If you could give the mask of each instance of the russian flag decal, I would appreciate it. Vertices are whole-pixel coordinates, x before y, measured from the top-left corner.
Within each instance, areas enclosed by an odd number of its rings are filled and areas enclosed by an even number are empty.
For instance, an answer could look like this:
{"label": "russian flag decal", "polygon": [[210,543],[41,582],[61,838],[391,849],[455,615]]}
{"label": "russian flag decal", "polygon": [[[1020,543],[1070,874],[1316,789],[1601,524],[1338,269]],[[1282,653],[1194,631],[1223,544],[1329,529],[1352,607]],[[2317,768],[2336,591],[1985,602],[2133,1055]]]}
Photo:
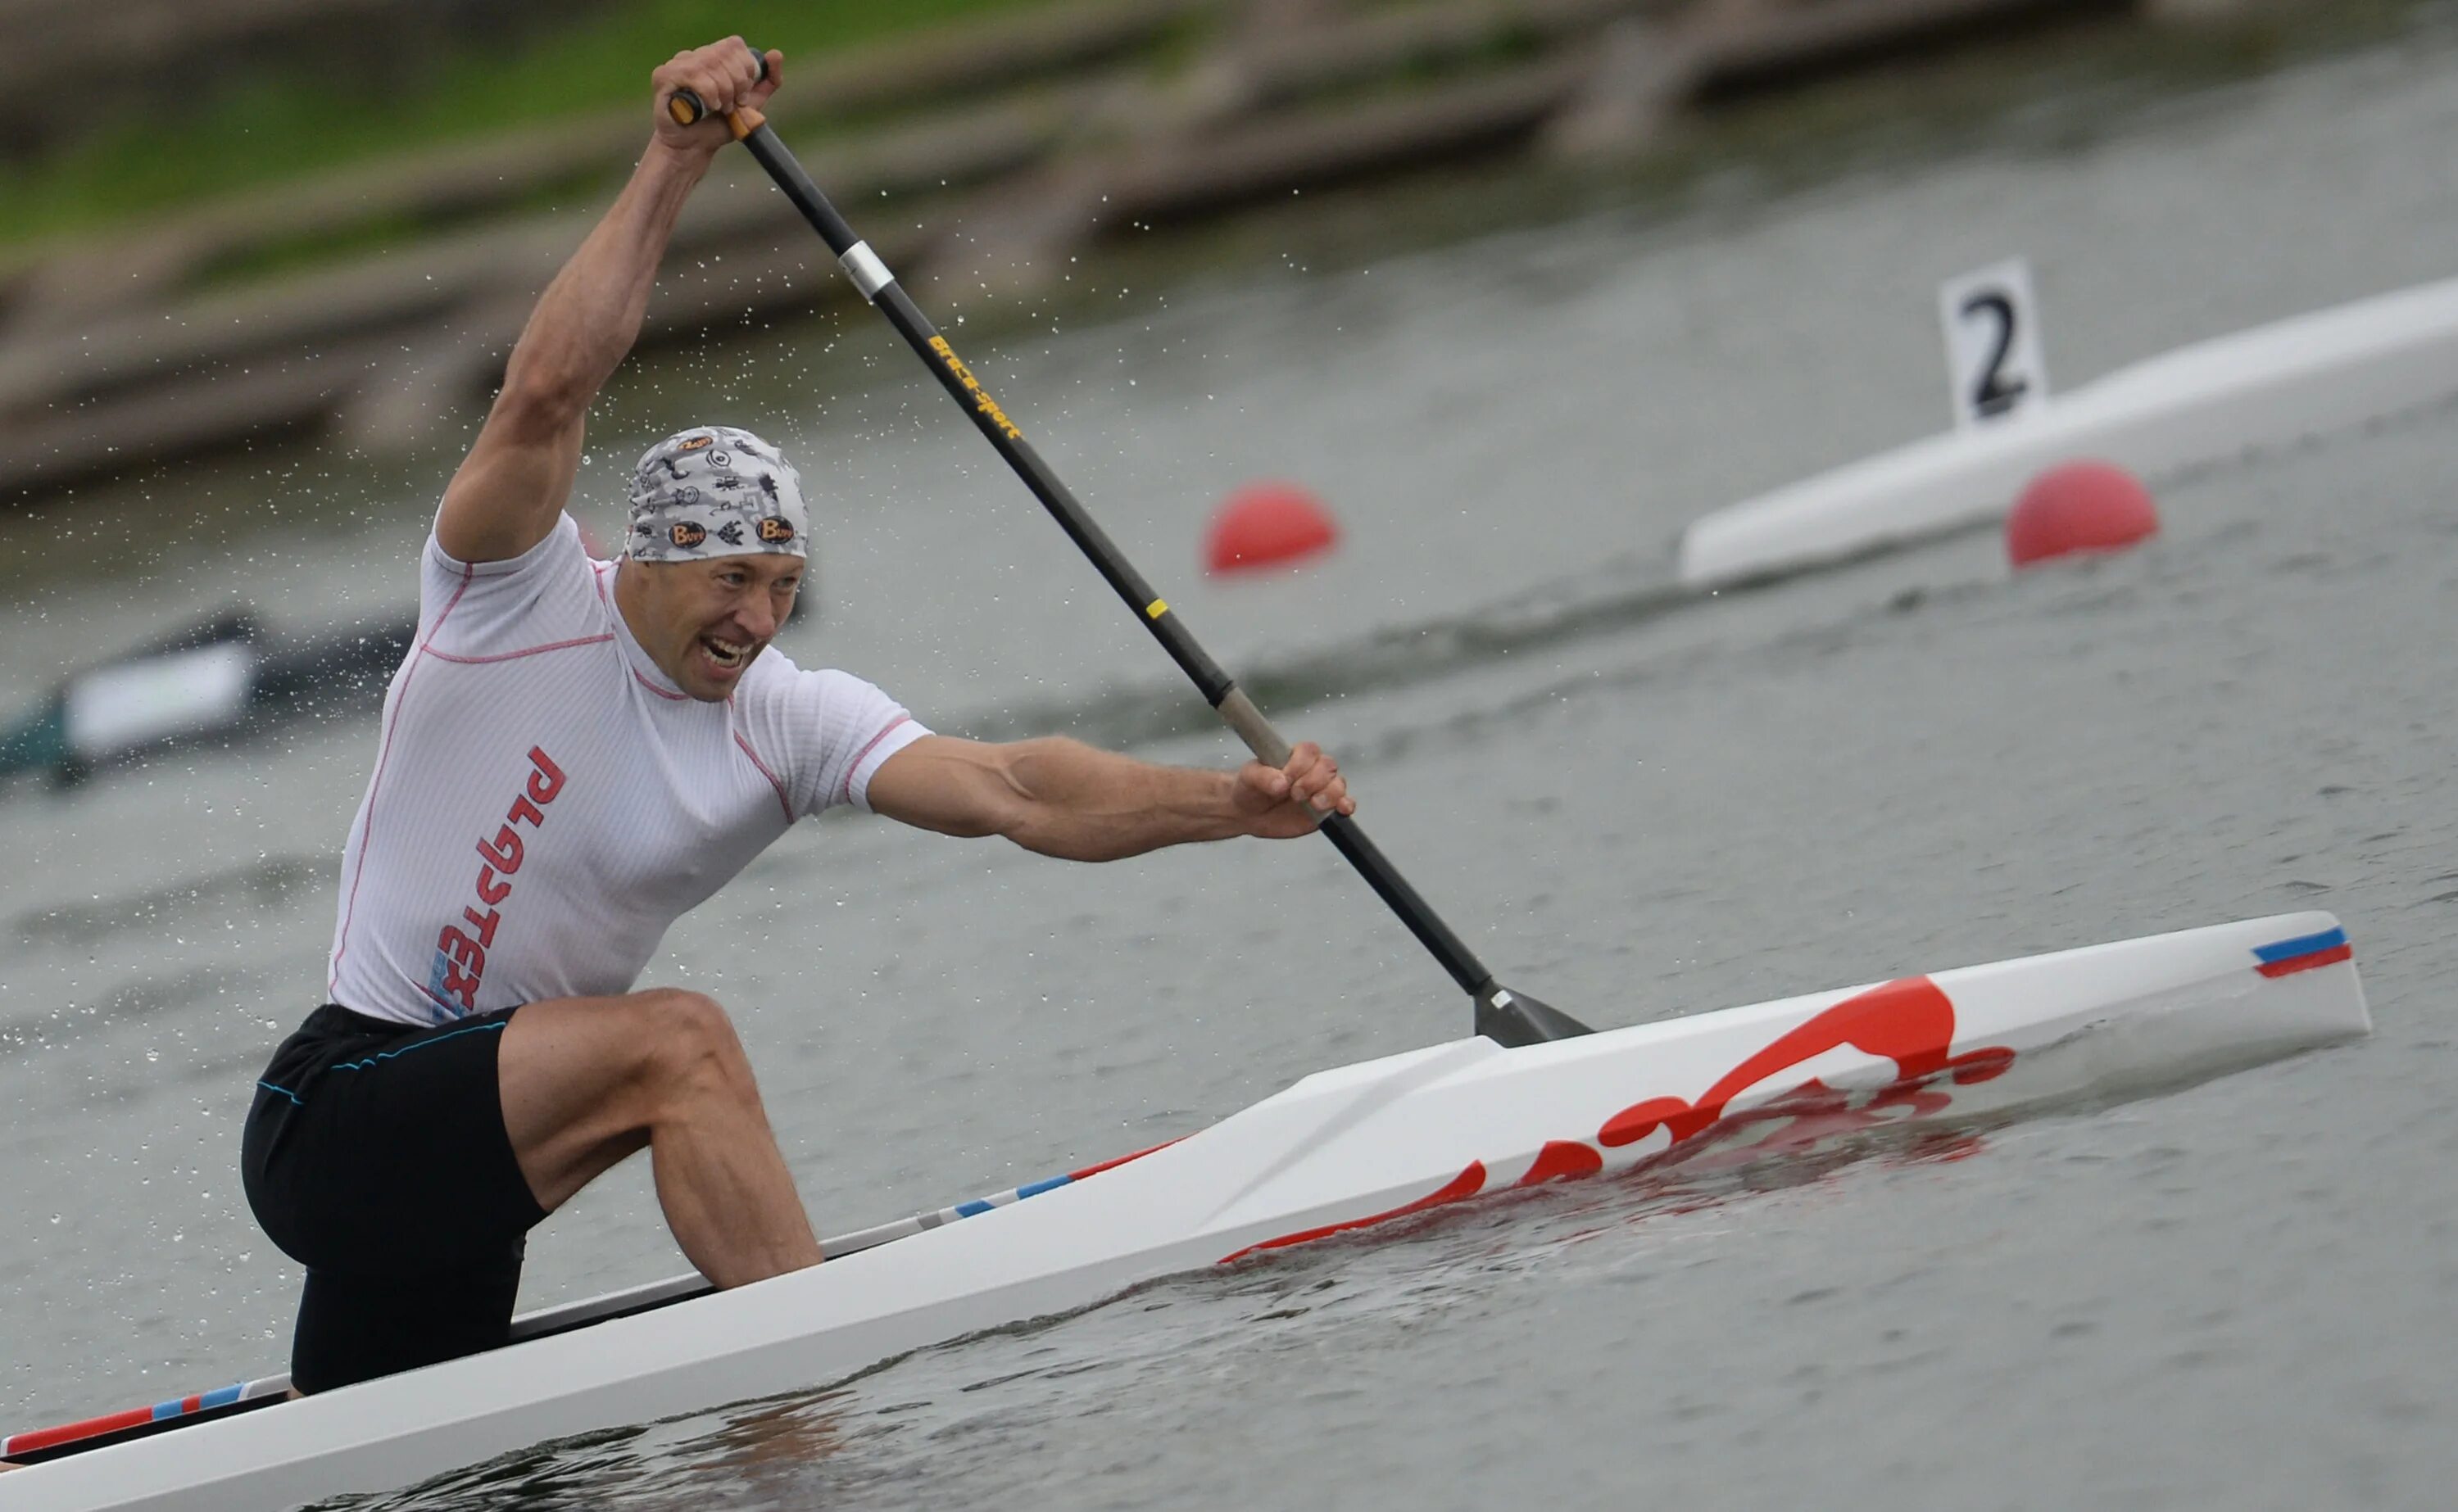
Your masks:
{"label": "russian flag decal", "polygon": [[2255,948],[2254,952],[2258,959],[2257,970],[2264,977],[2275,978],[2351,960],[2352,948],[2343,928],[2334,927],[2320,933],[2282,941]]}

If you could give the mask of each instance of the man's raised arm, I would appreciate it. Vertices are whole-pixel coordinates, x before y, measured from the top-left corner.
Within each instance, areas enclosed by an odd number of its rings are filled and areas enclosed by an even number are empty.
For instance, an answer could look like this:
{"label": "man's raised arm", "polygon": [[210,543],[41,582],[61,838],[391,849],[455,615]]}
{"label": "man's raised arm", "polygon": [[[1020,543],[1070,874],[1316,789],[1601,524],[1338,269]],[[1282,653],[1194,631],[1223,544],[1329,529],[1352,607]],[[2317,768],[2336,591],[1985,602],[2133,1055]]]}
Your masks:
{"label": "man's raised arm", "polygon": [[[476,443],[447,489],[435,528],[443,550],[461,562],[487,562],[515,557],[545,539],[567,502],[580,455],[586,409],[636,339],[658,264],[687,197],[730,135],[723,118],[730,110],[763,106],[778,85],[782,55],[770,52],[764,81],[756,56],[739,37],[677,55],[653,72],[656,134],[615,203],[545,291],[510,357],[504,383]],[[709,109],[709,117],[687,129],[673,122],[666,100],[684,88],[696,93]]]}

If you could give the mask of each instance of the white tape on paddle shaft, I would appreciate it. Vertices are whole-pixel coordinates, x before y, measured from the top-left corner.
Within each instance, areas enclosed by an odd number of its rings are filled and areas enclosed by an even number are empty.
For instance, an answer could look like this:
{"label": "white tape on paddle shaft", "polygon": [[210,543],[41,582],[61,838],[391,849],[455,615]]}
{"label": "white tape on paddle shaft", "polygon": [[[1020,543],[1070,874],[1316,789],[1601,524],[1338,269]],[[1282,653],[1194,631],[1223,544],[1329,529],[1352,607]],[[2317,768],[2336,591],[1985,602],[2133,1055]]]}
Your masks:
{"label": "white tape on paddle shaft", "polygon": [[895,280],[884,261],[870,249],[866,241],[858,241],[840,258],[840,262],[867,301],[875,301],[878,293]]}
{"label": "white tape on paddle shaft", "polygon": [[2017,258],[1950,279],[1941,286],[1939,298],[1955,423],[1960,429],[1994,425],[2035,415],[2047,408],[2050,393],[2031,275],[2027,260]]}

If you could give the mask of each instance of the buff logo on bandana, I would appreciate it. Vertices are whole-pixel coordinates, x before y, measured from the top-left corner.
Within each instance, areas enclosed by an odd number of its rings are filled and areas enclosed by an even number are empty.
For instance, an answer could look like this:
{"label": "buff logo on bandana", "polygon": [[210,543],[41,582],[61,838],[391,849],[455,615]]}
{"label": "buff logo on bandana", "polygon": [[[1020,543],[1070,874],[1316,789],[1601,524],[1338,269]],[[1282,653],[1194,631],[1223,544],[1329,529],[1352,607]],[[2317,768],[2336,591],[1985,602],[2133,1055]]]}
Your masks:
{"label": "buff logo on bandana", "polygon": [[807,556],[808,517],[797,471],[777,449],[752,433],[730,426],[698,426],[665,439],[643,453],[628,488],[632,524],[629,555],[641,561],[675,562],[762,553]]}

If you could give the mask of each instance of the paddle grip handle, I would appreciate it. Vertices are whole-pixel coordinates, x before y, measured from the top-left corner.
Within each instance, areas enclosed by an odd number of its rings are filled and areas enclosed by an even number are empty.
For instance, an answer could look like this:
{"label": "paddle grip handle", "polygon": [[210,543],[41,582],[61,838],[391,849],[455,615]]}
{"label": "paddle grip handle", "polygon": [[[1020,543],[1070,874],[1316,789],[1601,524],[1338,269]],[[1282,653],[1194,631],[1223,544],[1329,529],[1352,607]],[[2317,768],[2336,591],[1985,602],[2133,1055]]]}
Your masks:
{"label": "paddle grip handle", "polygon": [[1228,726],[1245,744],[1260,762],[1275,768],[1284,767],[1291,756],[1292,747],[1254,704],[1242,689],[1233,687],[1218,707],[1218,712]]}
{"label": "paddle grip handle", "polygon": [[[678,125],[686,127],[696,124],[708,115],[707,108],[694,91],[683,89],[669,96],[667,103],[668,114]],[[764,81],[768,74],[766,51],[752,46],[752,51],[758,61],[759,78]],[[736,132],[738,136],[747,134],[747,129]]]}

